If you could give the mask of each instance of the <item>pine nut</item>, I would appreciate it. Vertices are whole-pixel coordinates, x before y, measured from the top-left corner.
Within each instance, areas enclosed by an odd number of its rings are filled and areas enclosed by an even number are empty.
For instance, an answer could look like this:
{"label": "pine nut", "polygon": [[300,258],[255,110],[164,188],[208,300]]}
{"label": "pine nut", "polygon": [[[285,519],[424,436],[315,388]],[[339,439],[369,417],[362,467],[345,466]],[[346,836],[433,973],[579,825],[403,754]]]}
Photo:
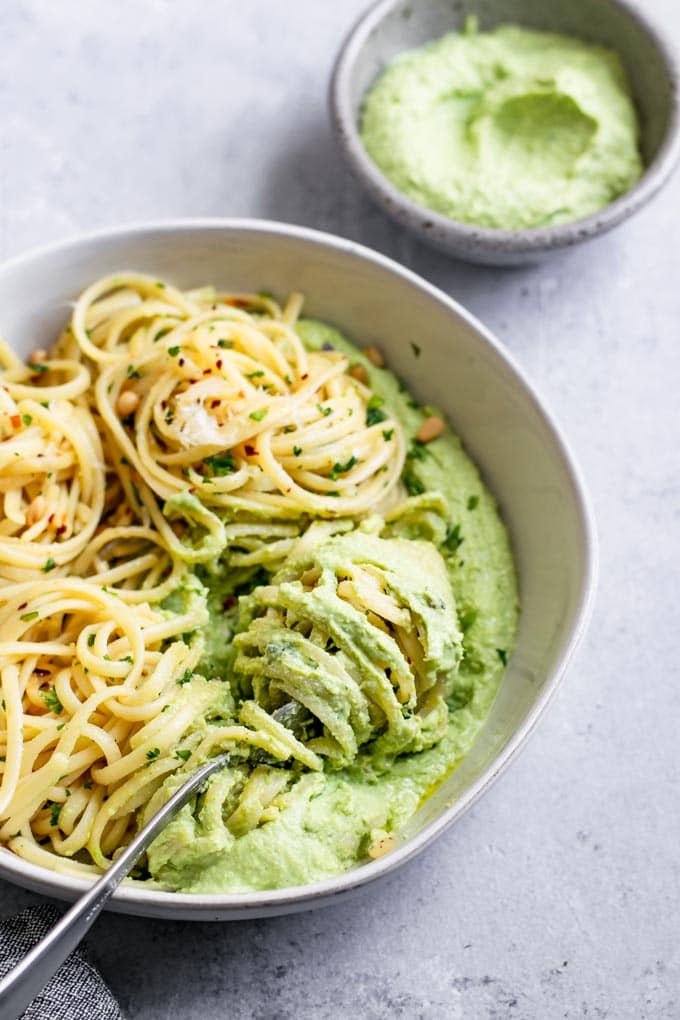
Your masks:
{"label": "pine nut", "polygon": [[355,379],[364,385],[368,385],[368,375],[364,365],[356,364],[349,369],[348,374]]}
{"label": "pine nut", "polygon": [[116,406],[119,415],[124,418],[136,411],[140,401],[138,394],[131,390],[126,390],[119,395]]}
{"label": "pine nut", "polygon": [[379,349],[374,346],[370,346],[364,349],[364,355],[377,367],[383,367],[385,363],[384,357],[383,356]]}
{"label": "pine nut", "polygon": [[29,359],[29,364],[40,364],[45,362],[48,358],[48,354],[46,350],[42,349],[36,349],[32,354]]}
{"label": "pine nut", "polygon": [[419,443],[427,443],[441,435],[444,430],[445,424],[441,418],[433,416],[426,419],[421,425],[416,437]]}

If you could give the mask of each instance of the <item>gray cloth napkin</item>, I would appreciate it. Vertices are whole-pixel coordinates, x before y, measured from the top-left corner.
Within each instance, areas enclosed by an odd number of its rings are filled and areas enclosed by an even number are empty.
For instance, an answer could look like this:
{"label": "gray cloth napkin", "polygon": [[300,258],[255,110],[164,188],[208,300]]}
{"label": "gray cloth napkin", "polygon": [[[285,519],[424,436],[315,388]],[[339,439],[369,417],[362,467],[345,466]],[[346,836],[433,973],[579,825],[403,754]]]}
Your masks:
{"label": "gray cloth napkin", "polygon": [[[60,969],[23,1015],[23,1020],[124,1020],[117,1002],[98,971],[88,960],[82,947],[78,947],[67,959]],[[26,910],[0,922],[0,976],[4,976],[49,930],[61,915],[52,905],[43,904]],[[0,1020],[4,1019],[0,1006]]]}

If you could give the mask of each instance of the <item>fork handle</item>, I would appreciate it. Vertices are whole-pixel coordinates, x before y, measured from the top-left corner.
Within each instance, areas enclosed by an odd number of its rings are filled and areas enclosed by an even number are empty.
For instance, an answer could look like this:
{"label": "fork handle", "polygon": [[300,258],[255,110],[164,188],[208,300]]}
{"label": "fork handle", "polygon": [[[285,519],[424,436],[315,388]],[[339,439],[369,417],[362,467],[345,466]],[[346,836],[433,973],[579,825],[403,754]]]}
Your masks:
{"label": "fork handle", "polygon": [[85,935],[115,890],[163,828],[204,785],[210,776],[228,764],[230,754],[224,753],[215,757],[194,773],[184,785],[166,802],[90,889],[84,893],[53,927],[0,982],[0,1017],[4,1020],[18,1020]]}

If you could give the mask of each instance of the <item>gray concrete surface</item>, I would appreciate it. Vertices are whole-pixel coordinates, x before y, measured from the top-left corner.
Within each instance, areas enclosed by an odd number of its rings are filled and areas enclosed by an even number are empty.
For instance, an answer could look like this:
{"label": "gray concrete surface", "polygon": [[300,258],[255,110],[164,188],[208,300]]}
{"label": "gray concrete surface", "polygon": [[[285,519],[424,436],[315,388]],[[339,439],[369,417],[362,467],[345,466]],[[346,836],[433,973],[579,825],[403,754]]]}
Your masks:
{"label": "gray concrete surface", "polygon": [[[601,589],[590,633],[553,706],[522,756],[492,791],[430,850],[390,882],[338,907],[290,918],[231,925],[161,923],[108,915],[98,921],[89,945],[131,1020],[379,1018],[674,1020],[680,1015],[679,865],[680,575],[680,339],[680,177],[648,210],[612,235],[535,270],[476,270],[430,252],[398,232],[360,193],[339,161],[327,124],[325,91],[332,55],[366,0],[218,2],[27,0],[0,6],[3,55],[0,71],[0,255],[5,256],[81,229],[161,216],[243,214],[300,222],[355,238],[396,257],[468,305],[492,327],[524,365],[565,427],[592,489],[601,538]],[[3,883],[0,887],[0,916],[16,911],[37,898]],[[680,35],[676,0],[647,0],[673,34]]]}

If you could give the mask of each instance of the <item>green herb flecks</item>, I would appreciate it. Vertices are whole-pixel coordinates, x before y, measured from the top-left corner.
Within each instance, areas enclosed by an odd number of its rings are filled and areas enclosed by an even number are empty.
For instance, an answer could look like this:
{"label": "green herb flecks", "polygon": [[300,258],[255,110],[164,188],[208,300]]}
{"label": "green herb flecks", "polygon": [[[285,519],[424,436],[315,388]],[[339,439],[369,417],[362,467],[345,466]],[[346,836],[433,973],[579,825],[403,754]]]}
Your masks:
{"label": "green herb flecks", "polygon": [[386,420],[387,415],[380,409],[384,402],[383,398],[374,393],[367,402],[366,419],[367,428]]}
{"label": "green herb flecks", "polygon": [[55,686],[52,686],[49,691],[42,692],[42,696],[46,706],[48,709],[58,715],[63,711],[63,706],[55,690]]}
{"label": "green herb flecks", "polygon": [[221,454],[217,454],[204,458],[203,463],[207,466],[210,471],[212,476],[224,476],[234,472],[237,467],[236,462],[233,456],[228,450]]}
{"label": "green herb flecks", "polygon": [[331,480],[336,480],[342,474],[349,472],[359,461],[353,454],[344,464],[336,462],[333,466],[330,476]]}

